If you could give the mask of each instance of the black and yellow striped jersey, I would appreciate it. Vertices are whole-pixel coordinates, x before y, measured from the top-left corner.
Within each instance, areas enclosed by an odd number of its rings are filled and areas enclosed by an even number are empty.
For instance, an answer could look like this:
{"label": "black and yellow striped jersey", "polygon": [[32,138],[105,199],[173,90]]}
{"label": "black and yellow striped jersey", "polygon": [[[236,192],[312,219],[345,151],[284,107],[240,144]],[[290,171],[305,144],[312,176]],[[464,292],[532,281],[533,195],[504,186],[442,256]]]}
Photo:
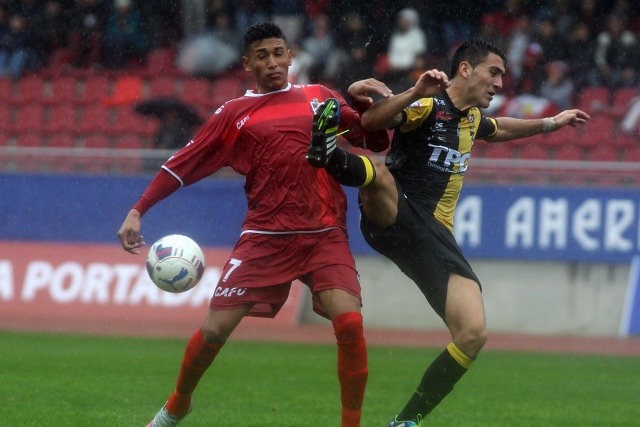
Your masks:
{"label": "black and yellow striped jersey", "polygon": [[403,110],[404,118],[403,123],[396,128],[391,147],[386,157],[386,165],[399,182],[406,197],[422,204],[441,222],[453,232],[453,221],[456,206],[462,186],[463,175],[468,166],[474,141],[494,135],[498,129],[495,119],[483,116],[478,108],[472,108],[466,111],[459,110],[454,106],[447,93],[444,91],[435,97],[420,99]]}

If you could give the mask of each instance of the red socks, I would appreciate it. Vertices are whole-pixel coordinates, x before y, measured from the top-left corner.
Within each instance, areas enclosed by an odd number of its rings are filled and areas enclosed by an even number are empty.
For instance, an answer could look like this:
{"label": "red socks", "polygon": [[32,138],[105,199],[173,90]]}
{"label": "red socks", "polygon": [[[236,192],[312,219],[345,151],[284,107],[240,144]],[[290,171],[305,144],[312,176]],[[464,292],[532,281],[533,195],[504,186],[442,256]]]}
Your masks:
{"label": "red socks", "polygon": [[[341,388],[342,416],[342,427],[360,427],[361,411],[368,374],[366,345],[363,332],[363,324],[362,315],[357,312],[348,312],[337,317],[332,321],[338,348],[337,365],[338,376]],[[181,417],[187,413],[191,404],[191,397],[199,381],[213,361],[221,348],[223,344],[210,344],[204,341],[203,333],[199,328],[192,336],[187,344],[177,383],[176,389],[169,398],[167,404],[167,409],[171,414]]]}
{"label": "red socks", "polygon": [[360,427],[361,411],[368,374],[366,345],[363,332],[363,324],[362,315],[357,312],[348,312],[337,317],[332,321],[338,346],[337,367],[339,380],[341,387],[342,417],[342,427]]}
{"label": "red socks", "polygon": [[169,413],[180,417],[187,413],[191,404],[191,397],[199,381],[213,361],[221,348],[223,344],[213,344],[207,343],[204,339],[201,329],[198,329],[191,337],[186,347],[180,371],[177,382],[176,389],[169,398],[167,404],[167,409]]}

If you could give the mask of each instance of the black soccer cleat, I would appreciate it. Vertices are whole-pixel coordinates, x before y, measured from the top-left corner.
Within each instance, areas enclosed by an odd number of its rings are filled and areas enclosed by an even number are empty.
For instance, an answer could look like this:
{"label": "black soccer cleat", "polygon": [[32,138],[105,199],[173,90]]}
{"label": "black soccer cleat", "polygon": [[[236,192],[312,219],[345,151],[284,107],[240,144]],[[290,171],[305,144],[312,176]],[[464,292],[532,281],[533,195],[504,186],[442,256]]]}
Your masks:
{"label": "black soccer cleat", "polygon": [[337,141],[337,135],[340,112],[340,105],[338,100],[334,98],[328,98],[317,106],[313,116],[313,120],[311,140],[306,157],[307,161],[314,167],[320,168],[326,166],[330,158],[336,147]]}

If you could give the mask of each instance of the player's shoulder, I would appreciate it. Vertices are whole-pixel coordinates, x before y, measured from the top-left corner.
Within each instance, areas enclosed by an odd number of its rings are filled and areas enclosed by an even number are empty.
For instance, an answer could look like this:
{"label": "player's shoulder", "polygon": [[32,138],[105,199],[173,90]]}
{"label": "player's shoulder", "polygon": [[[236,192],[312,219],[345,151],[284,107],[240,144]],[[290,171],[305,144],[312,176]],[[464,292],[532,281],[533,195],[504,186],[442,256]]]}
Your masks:
{"label": "player's shoulder", "polygon": [[435,101],[434,97],[431,97],[427,98],[421,98],[415,101],[407,106],[407,109],[420,109],[429,108],[429,109],[433,108],[434,104],[436,105],[439,104]]}
{"label": "player's shoulder", "polygon": [[296,84],[292,85],[292,90],[308,93],[327,94],[325,95],[335,97],[336,93],[334,90],[322,84],[312,83],[307,84]]}
{"label": "player's shoulder", "polygon": [[227,100],[221,105],[216,108],[213,115],[218,115],[233,114],[233,113],[246,108],[246,105],[254,102],[254,100],[245,93],[241,96]]}

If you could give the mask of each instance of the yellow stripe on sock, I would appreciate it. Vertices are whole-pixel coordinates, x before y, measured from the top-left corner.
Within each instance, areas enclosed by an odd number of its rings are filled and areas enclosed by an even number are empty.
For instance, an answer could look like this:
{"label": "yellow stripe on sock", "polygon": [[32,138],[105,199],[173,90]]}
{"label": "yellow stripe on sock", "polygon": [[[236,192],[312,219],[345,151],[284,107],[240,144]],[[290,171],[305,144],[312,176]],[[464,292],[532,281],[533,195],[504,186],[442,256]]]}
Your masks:
{"label": "yellow stripe on sock", "polygon": [[375,169],[372,162],[368,157],[364,156],[358,156],[362,159],[365,169],[365,171],[366,175],[364,183],[359,186],[359,188],[362,188],[368,186],[375,178]]}
{"label": "yellow stripe on sock", "polygon": [[466,355],[458,348],[454,342],[450,342],[447,347],[447,349],[451,356],[465,369],[469,369],[473,363],[473,360]]}

